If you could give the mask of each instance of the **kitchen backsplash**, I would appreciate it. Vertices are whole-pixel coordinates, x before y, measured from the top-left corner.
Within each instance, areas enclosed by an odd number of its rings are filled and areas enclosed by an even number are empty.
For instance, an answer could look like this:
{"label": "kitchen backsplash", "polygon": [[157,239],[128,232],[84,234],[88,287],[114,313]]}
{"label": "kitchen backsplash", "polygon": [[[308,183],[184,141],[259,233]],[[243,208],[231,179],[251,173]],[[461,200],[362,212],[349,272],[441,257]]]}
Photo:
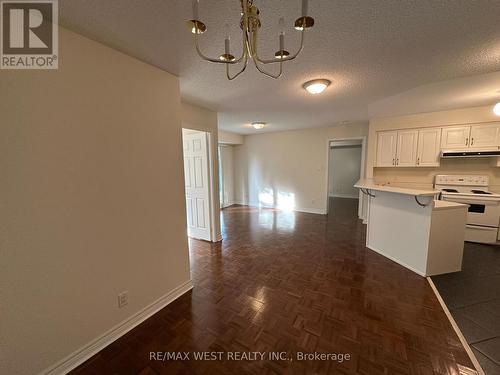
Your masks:
{"label": "kitchen backsplash", "polygon": [[434,176],[440,174],[447,174],[488,175],[490,179],[490,190],[500,193],[500,167],[495,167],[491,166],[491,158],[458,158],[456,159],[441,159],[441,167],[431,168],[417,168],[413,167],[409,168],[374,168],[374,172],[373,176],[376,183],[386,183],[394,186],[425,189],[429,189],[433,188]]}

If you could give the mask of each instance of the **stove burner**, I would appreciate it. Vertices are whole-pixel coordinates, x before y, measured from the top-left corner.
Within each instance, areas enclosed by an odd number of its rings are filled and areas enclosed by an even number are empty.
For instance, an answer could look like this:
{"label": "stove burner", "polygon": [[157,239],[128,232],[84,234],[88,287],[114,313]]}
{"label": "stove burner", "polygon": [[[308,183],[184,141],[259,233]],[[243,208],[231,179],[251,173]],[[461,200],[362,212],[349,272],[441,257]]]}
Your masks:
{"label": "stove burner", "polygon": [[442,191],[447,192],[453,193],[457,193],[459,192],[455,189],[448,188],[444,188],[443,190],[442,188]]}
{"label": "stove burner", "polygon": [[474,194],[478,194],[491,195],[492,193],[481,190],[472,190],[470,191]]}

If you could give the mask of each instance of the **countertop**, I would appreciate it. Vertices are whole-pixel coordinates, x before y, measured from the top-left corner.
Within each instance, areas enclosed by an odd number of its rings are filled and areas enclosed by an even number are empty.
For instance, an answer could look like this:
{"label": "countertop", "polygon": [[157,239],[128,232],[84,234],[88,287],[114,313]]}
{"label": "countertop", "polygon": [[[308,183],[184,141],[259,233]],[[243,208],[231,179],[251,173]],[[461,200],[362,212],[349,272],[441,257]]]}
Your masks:
{"label": "countertop", "polygon": [[434,196],[440,193],[436,190],[427,190],[413,189],[397,187],[389,185],[381,185],[377,184],[371,179],[361,179],[353,186],[361,189],[366,189],[370,190],[388,192],[416,196]]}

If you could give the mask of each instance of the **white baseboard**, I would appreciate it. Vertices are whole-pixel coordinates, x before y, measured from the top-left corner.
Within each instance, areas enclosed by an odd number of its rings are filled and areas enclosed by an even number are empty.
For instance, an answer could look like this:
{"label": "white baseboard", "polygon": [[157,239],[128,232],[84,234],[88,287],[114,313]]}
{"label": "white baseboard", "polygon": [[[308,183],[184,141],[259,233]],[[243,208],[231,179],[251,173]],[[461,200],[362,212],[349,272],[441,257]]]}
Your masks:
{"label": "white baseboard", "polygon": [[329,197],[336,198],[344,198],[355,199],[359,199],[359,195],[343,194],[332,194],[334,195],[329,195]]}
{"label": "white baseboard", "polygon": [[[307,213],[318,214],[326,215],[326,210],[322,209],[313,208],[309,208],[295,207],[292,211]],[[270,205],[264,205],[260,204],[257,202],[248,202],[246,205],[250,207],[263,208],[268,208],[280,210],[280,208],[276,206]]]}
{"label": "white baseboard", "polygon": [[472,362],[479,374],[480,375],[485,375],[485,374],[480,364],[455,321],[446,305],[435,285],[430,277],[427,277],[430,286],[439,302],[458,337]]}
{"label": "white baseboard", "polygon": [[315,208],[296,208],[293,210],[299,212],[316,214],[326,215],[326,210],[319,209]]}
{"label": "white baseboard", "polygon": [[66,374],[78,366],[116,340],[153,315],[182,295],[193,288],[192,281],[190,280],[164,295],[132,316],[118,324],[106,332],[83,347],[79,349],[49,368],[40,373],[44,375],[53,375]]}
{"label": "white baseboard", "polygon": [[248,205],[248,202],[247,201],[239,200],[235,200],[233,204],[244,205]]}

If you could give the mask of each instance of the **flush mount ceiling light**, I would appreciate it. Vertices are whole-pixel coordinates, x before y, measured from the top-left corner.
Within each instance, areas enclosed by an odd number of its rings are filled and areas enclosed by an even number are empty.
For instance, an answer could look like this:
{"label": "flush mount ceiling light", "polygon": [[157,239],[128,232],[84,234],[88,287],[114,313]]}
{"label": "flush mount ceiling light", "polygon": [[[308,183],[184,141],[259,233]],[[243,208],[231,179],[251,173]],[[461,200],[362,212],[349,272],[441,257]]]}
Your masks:
{"label": "flush mount ceiling light", "polygon": [[493,111],[495,115],[500,116],[500,102],[499,102],[493,107]]}
{"label": "flush mount ceiling light", "polygon": [[250,125],[252,125],[252,127],[258,130],[263,129],[266,125],[266,123],[262,122],[254,122]]}
{"label": "flush mount ceiling light", "polygon": [[326,79],[316,79],[307,82],[303,84],[303,88],[309,92],[311,94],[319,94],[323,92],[331,83],[331,81]]}
{"label": "flush mount ceiling light", "polygon": [[[237,58],[231,53],[230,44],[229,25],[225,25],[225,30],[224,53],[217,58],[212,58],[208,57],[201,52],[198,39],[207,29],[205,24],[199,20],[198,11],[199,0],[193,0],[193,19],[188,21],[187,24],[194,36],[194,42],[196,50],[200,57],[207,61],[215,63],[221,63],[226,65],[226,74],[228,79],[232,80],[245,71],[249,60],[252,60],[259,72],[273,78],[280,78],[283,72],[283,63],[295,59],[303,49],[305,31],[313,27],[314,23],[314,19],[308,16],[308,0],[302,0],[302,14],[294,23],[295,29],[301,31],[301,40],[300,45],[296,53],[292,54],[285,49],[285,23],[283,18],[280,18],[279,23],[280,30],[279,39],[279,49],[271,59],[264,59],[259,56],[257,45],[258,37],[258,31],[261,27],[260,10],[253,4],[254,0],[240,0],[241,4],[241,8],[239,25],[242,31],[242,37],[243,51],[241,56]],[[261,65],[273,64],[278,62],[279,66],[278,72],[271,73],[263,69]],[[229,65],[235,65],[241,63],[243,64],[240,70],[232,76],[230,72]]]}

